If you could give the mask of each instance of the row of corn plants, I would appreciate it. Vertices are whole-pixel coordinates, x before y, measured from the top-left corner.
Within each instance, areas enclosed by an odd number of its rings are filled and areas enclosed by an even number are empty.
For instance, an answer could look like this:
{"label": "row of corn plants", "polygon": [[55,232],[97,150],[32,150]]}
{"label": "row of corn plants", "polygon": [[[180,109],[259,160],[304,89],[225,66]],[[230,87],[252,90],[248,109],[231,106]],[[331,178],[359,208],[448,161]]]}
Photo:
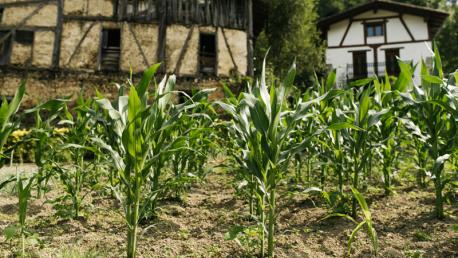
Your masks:
{"label": "row of corn plants", "polygon": [[[26,181],[22,175],[9,179],[0,185],[16,182],[20,204],[19,231],[24,237],[27,202],[35,190],[37,199],[49,192],[48,181],[53,180],[65,191],[63,195],[51,201],[60,216],[76,219],[86,215],[86,197],[92,193],[107,194],[119,200],[123,209],[127,231],[126,253],[128,257],[136,257],[139,232],[144,224],[156,219],[160,201],[169,198],[178,198],[191,184],[203,179],[209,171],[206,167],[210,158],[223,150],[233,163],[229,164],[240,181],[238,190],[243,189],[259,240],[259,256],[275,257],[275,240],[278,205],[285,187],[304,194],[319,193],[330,210],[329,216],[341,216],[358,223],[349,240],[350,247],[357,231],[365,227],[376,251],[378,246],[375,228],[369,207],[362,196],[368,187],[382,187],[387,198],[394,193],[399,178],[398,171],[405,151],[413,152],[417,168],[414,172],[420,187],[427,187],[431,181],[436,196],[435,217],[445,217],[444,200],[449,195],[443,191],[456,187],[456,176],[449,170],[457,167],[457,136],[458,106],[457,73],[445,76],[437,49],[432,68],[420,63],[421,82],[412,80],[416,66],[399,61],[401,74],[397,77],[371,78],[358,81],[344,88],[337,87],[335,72],[301,92],[294,86],[296,70],[294,64],[282,80],[267,78],[264,65],[261,77],[252,86],[249,82],[246,90],[237,95],[225,87],[226,99],[211,103],[207,98],[211,90],[196,91],[192,96],[175,90],[176,77],[167,75],[158,84],[155,77],[159,64],[148,69],[138,83],[130,77],[126,83],[118,86],[118,96],[113,100],[99,94],[91,98],[78,97],[74,108],[69,108],[70,98],[51,100],[25,111],[23,115],[33,115],[36,123],[22,138],[4,148],[9,136],[19,125],[15,116],[25,90],[25,84],[21,84],[15,97],[9,104],[4,99],[0,108],[0,168],[21,141],[31,143],[38,171]],[[183,103],[177,104],[173,97],[179,94],[185,95]],[[223,112],[229,119],[218,119]]]}

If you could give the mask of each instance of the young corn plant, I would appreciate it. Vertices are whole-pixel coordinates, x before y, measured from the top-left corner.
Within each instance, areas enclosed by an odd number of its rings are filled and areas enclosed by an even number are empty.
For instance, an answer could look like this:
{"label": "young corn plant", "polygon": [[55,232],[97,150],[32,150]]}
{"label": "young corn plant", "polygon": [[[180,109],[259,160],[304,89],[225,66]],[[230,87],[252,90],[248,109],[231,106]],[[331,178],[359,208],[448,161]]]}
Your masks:
{"label": "young corn plant", "polygon": [[[30,139],[33,143],[34,160],[37,167],[36,179],[37,189],[36,188],[37,198],[41,198],[46,189],[48,182],[52,175],[52,159],[57,156],[57,150],[53,147],[60,141],[59,137],[53,137],[54,131],[53,125],[57,123],[56,120],[64,118],[63,116],[65,108],[65,103],[70,99],[55,99],[41,104],[31,109],[25,111],[26,114],[34,114],[35,118],[35,125],[31,130],[29,135]],[[44,120],[42,113],[45,112],[49,114]]]}
{"label": "young corn plant", "polygon": [[[18,173],[15,178],[16,184],[15,189],[17,193],[18,201],[18,223],[15,225],[10,225],[4,229],[4,233],[6,240],[11,240],[16,238],[20,240],[21,251],[20,253],[23,258],[26,254],[26,240],[29,236],[34,237],[27,228],[26,221],[28,205],[29,199],[31,198],[31,194],[33,187],[35,179],[35,175],[30,176],[29,178],[25,178]],[[1,188],[7,184],[2,184]],[[10,182],[14,182],[12,179]]]}
{"label": "young corn plant", "polygon": [[[352,116],[349,121],[353,121],[354,125],[357,129],[351,128],[344,130],[345,135],[344,136],[349,146],[350,153],[353,158],[352,181],[351,186],[358,190],[360,186],[362,173],[367,173],[369,162],[369,158],[372,153],[371,144],[370,131],[374,129],[374,127],[388,111],[386,109],[376,112],[373,108],[373,99],[371,95],[373,88],[371,84],[360,90],[360,94],[359,95],[348,97],[351,101],[352,111],[351,110]],[[356,218],[357,199],[353,197],[352,206],[352,216]],[[360,100],[356,102],[352,100],[356,97]]]}
{"label": "young corn plant", "polygon": [[5,153],[4,146],[7,141],[9,136],[16,127],[17,129],[18,123],[12,120],[13,115],[15,115],[19,108],[21,102],[25,93],[26,86],[25,82],[21,82],[16,92],[14,97],[9,104],[5,97],[2,97],[2,103],[0,107],[0,168],[4,166],[6,154]]}
{"label": "young corn plant", "polygon": [[[137,252],[137,235],[138,231],[143,199],[151,197],[151,193],[156,194],[161,185],[160,175],[164,162],[170,159],[171,155],[182,148],[186,148],[186,135],[172,137],[175,127],[179,125],[185,111],[194,107],[199,104],[173,105],[172,96],[175,85],[175,76],[165,77],[159,85],[154,84],[154,90],[150,92],[150,85],[159,65],[154,65],[145,72],[143,77],[139,84],[135,86],[129,80],[129,96],[119,96],[116,109],[108,99],[100,98],[96,101],[108,114],[113,131],[105,131],[114,135],[92,139],[110,154],[116,169],[120,184],[114,189],[124,208],[125,219],[128,228],[127,237],[127,258],[135,257]],[[103,139],[112,139],[109,146]]]}
{"label": "young corn plant", "polygon": [[[393,191],[392,187],[393,171],[395,160],[398,155],[399,139],[399,133],[401,128],[400,117],[403,112],[403,102],[399,95],[406,92],[408,84],[404,83],[400,83],[404,80],[404,75],[399,76],[393,85],[390,83],[390,79],[387,75],[383,81],[376,79],[373,81],[375,90],[375,101],[381,111],[384,109],[389,110],[385,115],[381,117],[380,124],[377,125],[380,138],[379,141],[381,148],[382,159],[381,160],[385,195],[391,195]],[[405,63],[400,63],[401,69],[409,69]]]}
{"label": "young corn plant", "polygon": [[231,126],[232,132],[242,150],[241,155],[238,159],[244,171],[252,177],[255,184],[254,194],[257,198],[257,204],[260,215],[258,219],[263,229],[261,237],[261,256],[265,256],[265,232],[267,236],[267,257],[273,257],[275,244],[275,226],[277,215],[276,201],[277,187],[283,177],[292,157],[305,149],[314,135],[320,134],[323,130],[316,130],[310,135],[304,135],[302,142],[291,142],[290,140],[299,122],[312,116],[310,109],[312,105],[318,104],[327,97],[327,94],[306,102],[300,102],[294,110],[288,110],[286,100],[289,92],[293,86],[296,72],[294,64],[280,85],[271,85],[270,92],[266,83],[265,68],[265,63],[260,80],[253,88],[248,87],[248,92],[242,93],[239,101],[217,102],[232,118]]}
{"label": "young corn plant", "polygon": [[331,214],[322,219],[323,220],[332,217],[342,217],[347,219],[353,222],[358,225],[353,229],[350,235],[348,242],[348,255],[351,256],[351,249],[357,233],[365,227],[366,227],[367,233],[371,241],[374,253],[377,254],[379,247],[378,239],[376,230],[375,230],[372,218],[372,214],[363,195],[356,189],[354,187],[350,187],[354,197],[357,201],[362,211],[363,215],[362,221],[358,222],[353,218],[345,214],[337,213]]}
{"label": "young corn plant", "polygon": [[423,62],[421,66],[421,85],[415,85],[413,90],[403,96],[410,106],[410,110],[412,121],[420,128],[425,129],[424,133],[428,138],[426,146],[429,154],[433,162],[432,169],[432,179],[434,182],[436,198],[435,203],[435,217],[440,219],[445,218],[443,206],[443,189],[450,180],[444,168],[445,163],[457,151],[458,123],[458,91],[456,85],[456,74],[452,75],[450,79],[445,78],[442,68],[441,61],[437,48],[435,48],[433,67],[431,73]]}
{"label": "young corn plant", "polygon": [[57,205],[59,214],[64,217],[70,217],[76,219],[80,218],[82,205],[85,198],[90,192],[91,183],[88,179],[96,169],[97,165],[87,158],[98,151],[92,145],[91,138],[94,134],[94,123],[95,112],[91,107],[91,100],[86,100],[80,95],[77,100],[77,104],[74,109],[75,116],[73,116],[65,110],[67,120],[61,120],[60,125],[68,126],[69,130],[67,134],[63,136],[63,141],[58,147],[58,151],[63,152],[68,152],[70,157],[70,164],[65,164],[56,159],[52,160],[54,173],[64,187],[66,194],[58,198],[56,201],[71,201],[71,210],[64,205]]}

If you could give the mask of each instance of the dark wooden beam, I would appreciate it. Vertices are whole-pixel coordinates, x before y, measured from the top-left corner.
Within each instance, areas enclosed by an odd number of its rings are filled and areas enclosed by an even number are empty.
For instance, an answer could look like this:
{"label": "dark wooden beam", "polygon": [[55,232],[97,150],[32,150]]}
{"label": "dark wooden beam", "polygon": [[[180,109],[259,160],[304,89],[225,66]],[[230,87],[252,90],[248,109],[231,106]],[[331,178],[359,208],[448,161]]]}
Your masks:
{"label": "dark wooden beam", "polygon": [[[54,32],[56,29],[55,27],[43,26],[32,26],[26,25],[28,26],[21,26],[20,28],[21,30],[36,31],[50,31]],[[16,26],[8,25],[0,25],[0,30],[10,30],[17,29],[17,27]]]}
{"label": "dark wooden beam", "polygon": [[71,62],[74,57],[80,48],[83,42],[86,38],[92,28],[95,26],[96,22],[92,22],[88,28],[83,35],[83,36],[78,43],[69,59],[66,65],[68,66]]}
{"label": "dark wooden beam", "polygon": [[56,1],[54,0],[30,0],[26,1],[11,2],[7,3],[2,3],[1,2],[0,7],[8,8],[6,7],[26,6],[29,6],[34,4],[47,3],[51,4],[49,3]]}
{"label": "dark wooden beam", "polygon": [[378,48],[381,46],[379,45],[374,45],[370,47],[373,49],[373,55],[374,63],[373,61],[374,66],[373,67],[375,75],[378,76]]}
{"label": "dark wooden beam", "polygon": [[401,16],[399,15],[392,15],[390,16],[377,17],[365,18],[353,18],[353,21],[371,21],[378,20],[389,19],[398,18]]}
{"label": "dark wooden beam", "polygon": [[167,20],[167,0],[159,0],[158,3],[158,9],[159,25],[158,42],[157,57],[157,61],[162,63],[160,70],[163,74],[164,72],[165,74],[167,65],[166,58],[166,42]]}
{"label": "dark wooden beam", "polygon": [[54,69],[58,69],[59,65],[60,56],[61,50],[62,33],[63,27],[63,0],[57,0],[57,16],[55,33],[53,50],[52,59],[52,65]]}
{"label": "dark wooden beam", "polygon": [[115,22],[119,21],[117,19],[112,17],[94,16],[75,15],[64,15],[63,18],[64,21],[75,21],[73,20],[80,21],[110,21]]}
{"label": "dark wooden beam", "polygon": [[247,44],[247,56],[248,60],[247,75],[252,76],[254,76],[254,44],[253,23],[253,4],[252,0],[246,0],[246,4],[245,8],[246,12],[246,22]]}
{"label": "dark wooden beam", "polygon": [[399,15],[401,16],[399,18],[404,27],[408,33],[410,37],[413,40],[411,41],[415,41],[415,39],[413,35],[405,22],[404,18],[403,20],[403,15]]}
{"label": "dark wooden beam", "polygon": [[351,27],[353,23],[353,21],[350,17],[349,21],[348,26],[347,26],[343,36],[340,42],[339,46],[343,46],[343,44]]}
{"label": "dark wooden beam", "polygon": [[[350,45],[346,45],[341,47],[342,46],[332,46],[326,47],[329,49],[349,48],[354,47],[362,47],[366,46],[370,47],[373,45],[361,44],[354,44]],[[431,42],[428,40],[418,40],[412,41],[408,40],[410,41],[403,41],[393,42],[389,42],[382,45],[390,45],[401,44],[410,43],[414,43]]]}
{"label": "dark wooden beam", "polygon": [[383,21],[383,27],[384,41],[385,45],[387,42],[387,24],[386,26],[387,22],[387,21],[386,17]]}
{"label": "dark wooden beam", "polygon": [[143,58],[144,64],[148,67],[150,67],[150,65],[147,58],[139,41],[132,27],[132,24],[130,23],[128,23],[129,30],[132,35],[137,46]]}
{"label": "dark wooden beam", "polygon": [[195,27],[196,26],[192,26],[189,31],[187,35],[186,39],[180,51],[179,57],[176,64],[174,71],[174,74],[178,75],[179,71],[180,71],[182,62],[187,51],[189,46],[189,43],[192,37]]}

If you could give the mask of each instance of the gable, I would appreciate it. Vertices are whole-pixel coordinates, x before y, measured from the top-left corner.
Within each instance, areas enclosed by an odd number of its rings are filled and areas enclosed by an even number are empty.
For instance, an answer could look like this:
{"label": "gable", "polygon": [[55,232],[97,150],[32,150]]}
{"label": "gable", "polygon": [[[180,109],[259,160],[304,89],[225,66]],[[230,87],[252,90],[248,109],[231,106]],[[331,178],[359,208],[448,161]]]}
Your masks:
{"label": "gable", "polygon": [[414,5],[384,0],[378,0],[357,6],[346,11],[338,14],[323,18],[324,19],[319,20],[318,25],[322,31],[326,33],[333,24],[340,22],[343,20],[354,19],[374,18],[378,17],[396,15],[406,15],[415,16],[426,21],[429,33],[429,37],[434,37],[442,26],[449,14],[445,12],[429,8],[416,6]]}

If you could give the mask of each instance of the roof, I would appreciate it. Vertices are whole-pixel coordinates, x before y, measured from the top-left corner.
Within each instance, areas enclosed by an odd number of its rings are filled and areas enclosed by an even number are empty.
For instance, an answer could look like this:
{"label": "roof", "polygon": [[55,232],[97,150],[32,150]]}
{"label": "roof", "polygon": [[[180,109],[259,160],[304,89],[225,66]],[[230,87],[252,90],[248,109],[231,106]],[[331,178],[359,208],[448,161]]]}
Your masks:
{"label": "roof", "polygon": [[348,10],[340,13],[323,18],[318,21],[318,25],[322,30],[326,30],[331,25],[338,22],[371,10],[386,10],[405,14],[409,14],[423,17],[427,20],[429,29],[432,36],[436,35],[439,30],[449,15],[449,13],[430,8],[409,4],[397,2],[386,0],[374,0],[365,4],[359,5]]}

